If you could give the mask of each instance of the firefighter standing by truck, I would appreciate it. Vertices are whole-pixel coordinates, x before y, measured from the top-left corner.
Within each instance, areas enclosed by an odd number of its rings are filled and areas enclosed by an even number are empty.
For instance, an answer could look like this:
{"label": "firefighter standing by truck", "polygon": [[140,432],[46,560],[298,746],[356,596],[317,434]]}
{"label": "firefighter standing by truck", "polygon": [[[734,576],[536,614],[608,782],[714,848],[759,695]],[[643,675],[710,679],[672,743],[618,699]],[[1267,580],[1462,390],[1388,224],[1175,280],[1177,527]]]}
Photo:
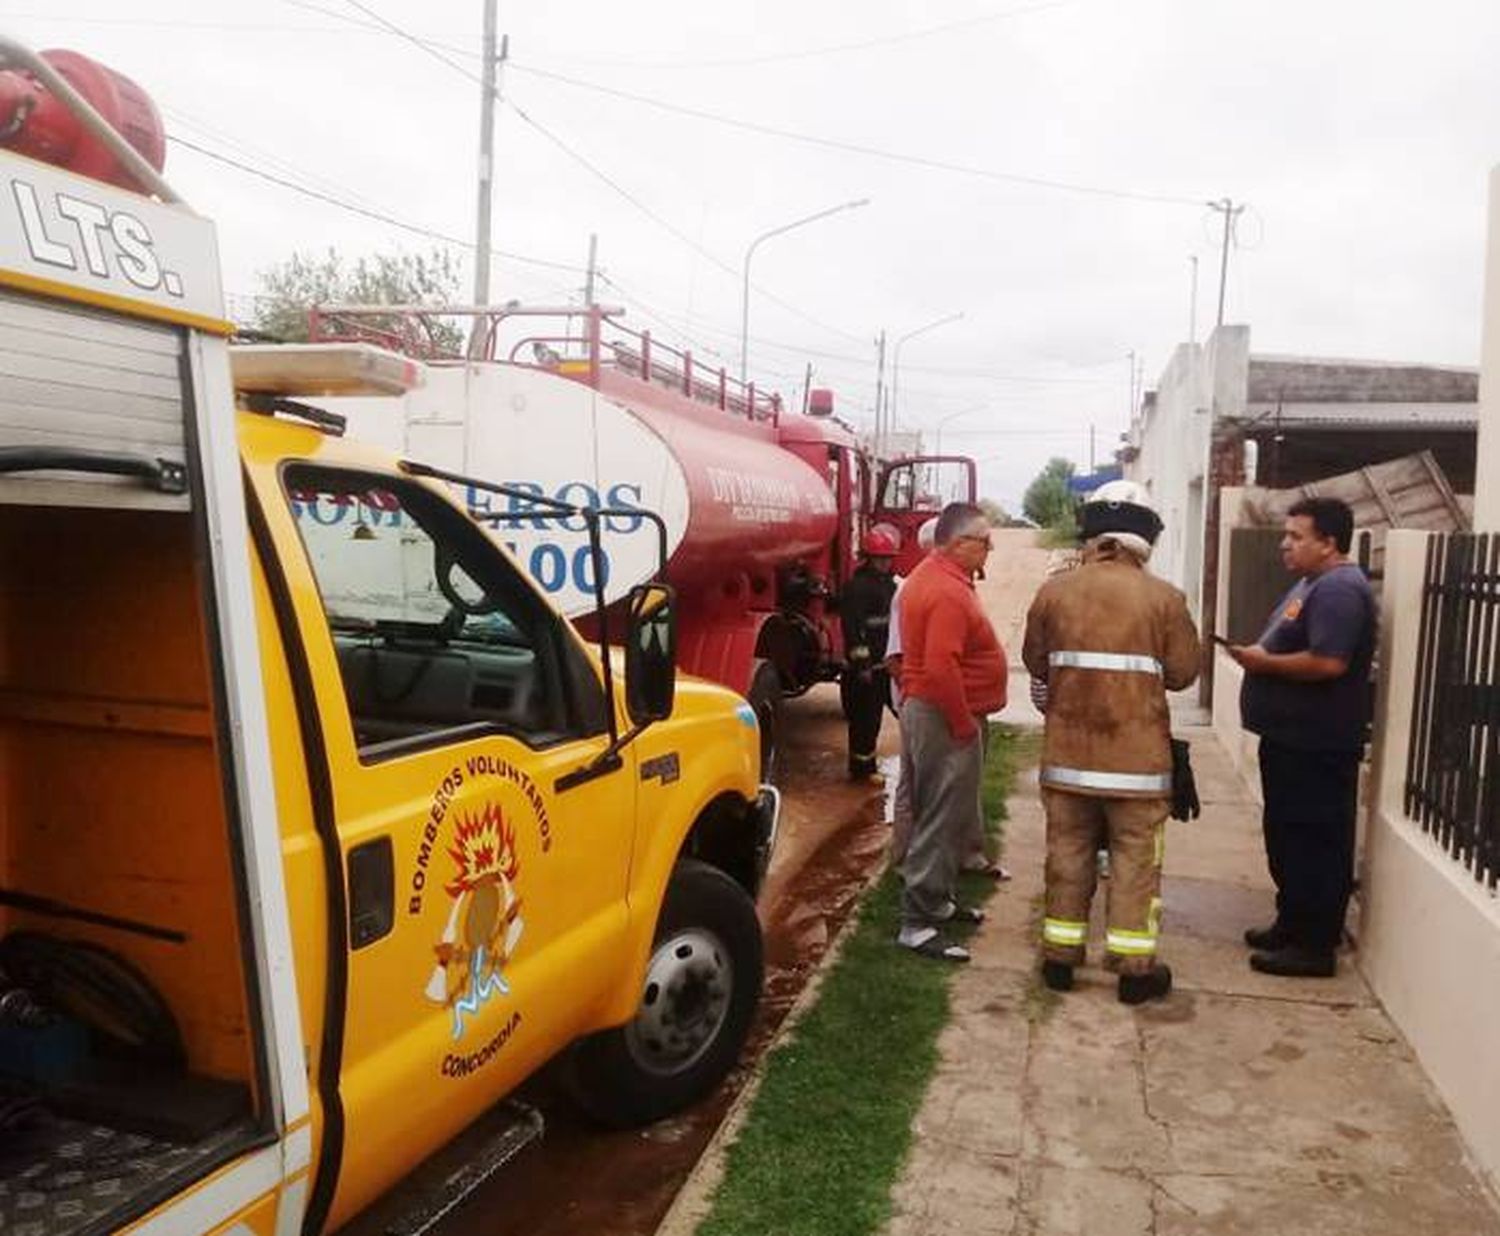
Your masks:
{"label": "firefighter standing by truck", "polygon": [[1172,972],[1156,958],[1161,913],[1160,882],[1165,822],[1173,807],[1173,757],[1166,692],[1190,686],[1199,671],[1199,640],[1182,593],[1144,569],[1163,523],[1134,482],[1111,482],[1081,507],[1081,566],[1045,582],[1028,613],[1022,658],[1031,674],[1047,683],[1048,706],[1040,781],[1047,820],[1046,898],[1043,979],[1054,991],[1071,989],[1074,967],[1084,962],[1098,846],[1106,840],[1112,856],[1105,963],[1119,974],[1119,998],[1130,1005],[1167,995]]}
{"label": "firefighter standing by truck", "polygon": [[899,547],[894,535],[881,525],[867,531],[861,543],[861,562],[852,573],[839,601],[847,661],[844,682],[844,702],[848,725],[848,772],[852,780],[868,779],[877,772],[876,747],[889,693],[889,680],[884,664],[887,646],[891,600],[897,587],[891,569]]}

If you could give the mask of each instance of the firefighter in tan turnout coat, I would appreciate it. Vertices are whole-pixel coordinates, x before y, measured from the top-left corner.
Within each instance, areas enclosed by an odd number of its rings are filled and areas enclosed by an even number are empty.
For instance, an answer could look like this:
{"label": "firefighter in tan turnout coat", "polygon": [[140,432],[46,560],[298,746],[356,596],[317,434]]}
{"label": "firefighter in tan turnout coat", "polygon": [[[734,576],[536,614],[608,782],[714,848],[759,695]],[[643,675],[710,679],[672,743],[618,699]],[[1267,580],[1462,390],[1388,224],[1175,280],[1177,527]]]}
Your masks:
{"label": "firefighter in tan turnout coat", "polygon": [[1167,691],[1188,687],[1199,673],[1199,640],[1182,593],[1144,569],[1162,525],[1138,484],[1123,481],[1106,484],[1081,509],[1082,564],[1045,582],[1028,612],[1022,659],[1031,675],[1046,683],[1046,727],[1040,779],[1047,824],[1046,894],[1043,977],[1053,990],[1071,989],[1074,966],[1084,963],[1090,906],[1097,876],[1096,851],[1107,842],[1111,858],[1105,963],[1119,974],[1119,999],[1130,1004],[1167,995],[1172,973],[1156,959],[1161,912],[1160,873],[1173,784]]}

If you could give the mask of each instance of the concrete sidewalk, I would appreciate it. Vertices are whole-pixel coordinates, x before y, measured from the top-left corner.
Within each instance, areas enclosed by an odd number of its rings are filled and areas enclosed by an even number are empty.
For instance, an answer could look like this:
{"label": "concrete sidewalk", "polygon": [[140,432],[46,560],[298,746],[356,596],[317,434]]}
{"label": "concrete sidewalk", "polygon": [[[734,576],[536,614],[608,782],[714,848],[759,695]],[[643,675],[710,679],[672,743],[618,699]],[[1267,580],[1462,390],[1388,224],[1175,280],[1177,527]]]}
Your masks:
{"label": "concrete sidewalk", "polygon": [[[1012,799],[1005,858],[1016,877],[990,902],[991,918],[974,940],[975,960],[955,978],[953,1019],[940,1040],[941,1062],[915,1123],[915,1144],[893,1198],[897,1213],[888,1236],[975,1236],[982,1233],[1108,1236],[1232,1233],[1500,1236],[1500,1211],[1470,1167],[1448,1116],[1398,1033],[1373,1001],[1347,954],[1335,980],[1283,980],[1250,972],[1240,934],[1246,926],[1270,921],[1273,906],[1260,840],[1258,808],[1209,730],[1192,731],[1203,818],[1169,824],[1163,956],[1173,967],[1177,986],[1166,1002],[1133,1010],[1117,1003],[1113,978],[1096,965],[1078,972],[1078,988],[1062,997],[1042,990],[1035,973],[1045,833],[1034,781]],[[1091,957],[1100,956],[1102,896],[1098,897]]]}

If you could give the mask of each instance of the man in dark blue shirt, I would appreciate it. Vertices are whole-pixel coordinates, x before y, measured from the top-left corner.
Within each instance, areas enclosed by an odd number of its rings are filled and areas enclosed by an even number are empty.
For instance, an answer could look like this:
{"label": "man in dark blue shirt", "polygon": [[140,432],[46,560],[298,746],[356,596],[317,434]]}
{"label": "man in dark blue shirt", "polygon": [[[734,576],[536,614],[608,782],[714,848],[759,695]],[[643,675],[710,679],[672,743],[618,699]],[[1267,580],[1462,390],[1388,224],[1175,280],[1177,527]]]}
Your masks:
{"label": "man in dark blue shirt", "polygon": [[1358,772],[1369,714],[1369,676],[1376,635],[1375,603],[1363,571],[1346,558],[1352,540],[1353,518],[1348,504],[1333,498],[1306,498],[1289,509],[1281,545],[1283,563],[1301,578],[1278,605],[1256,645],[1231,645],[1228,650],[1245,671],[1240,702],[1244,728],[1260,735],[1259,761],[1264,802],[1263,827],[1270,873],[1277,889],[1275,923],[1245,932],[1253,969],[1281,976],[1331,977],[1352,885]]}

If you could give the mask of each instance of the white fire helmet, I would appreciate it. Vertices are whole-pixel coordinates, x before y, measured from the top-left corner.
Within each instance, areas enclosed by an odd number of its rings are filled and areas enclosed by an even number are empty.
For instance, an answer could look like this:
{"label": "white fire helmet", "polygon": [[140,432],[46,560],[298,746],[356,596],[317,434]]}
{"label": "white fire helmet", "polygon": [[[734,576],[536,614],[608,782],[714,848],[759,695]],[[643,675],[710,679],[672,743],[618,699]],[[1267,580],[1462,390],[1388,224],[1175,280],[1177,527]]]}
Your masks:
{"label": "white fire helmet", "polygon": [[1148,546],[1154,544],[1163,527],[1162,521],[1152,506],[1148,492],[1139,482],[1121,479],[1108,482],[1098,487],[1081,506],[1079,519],[1081,539],[1085,541],[1110,533],[1135,535],[1143,539]]}

